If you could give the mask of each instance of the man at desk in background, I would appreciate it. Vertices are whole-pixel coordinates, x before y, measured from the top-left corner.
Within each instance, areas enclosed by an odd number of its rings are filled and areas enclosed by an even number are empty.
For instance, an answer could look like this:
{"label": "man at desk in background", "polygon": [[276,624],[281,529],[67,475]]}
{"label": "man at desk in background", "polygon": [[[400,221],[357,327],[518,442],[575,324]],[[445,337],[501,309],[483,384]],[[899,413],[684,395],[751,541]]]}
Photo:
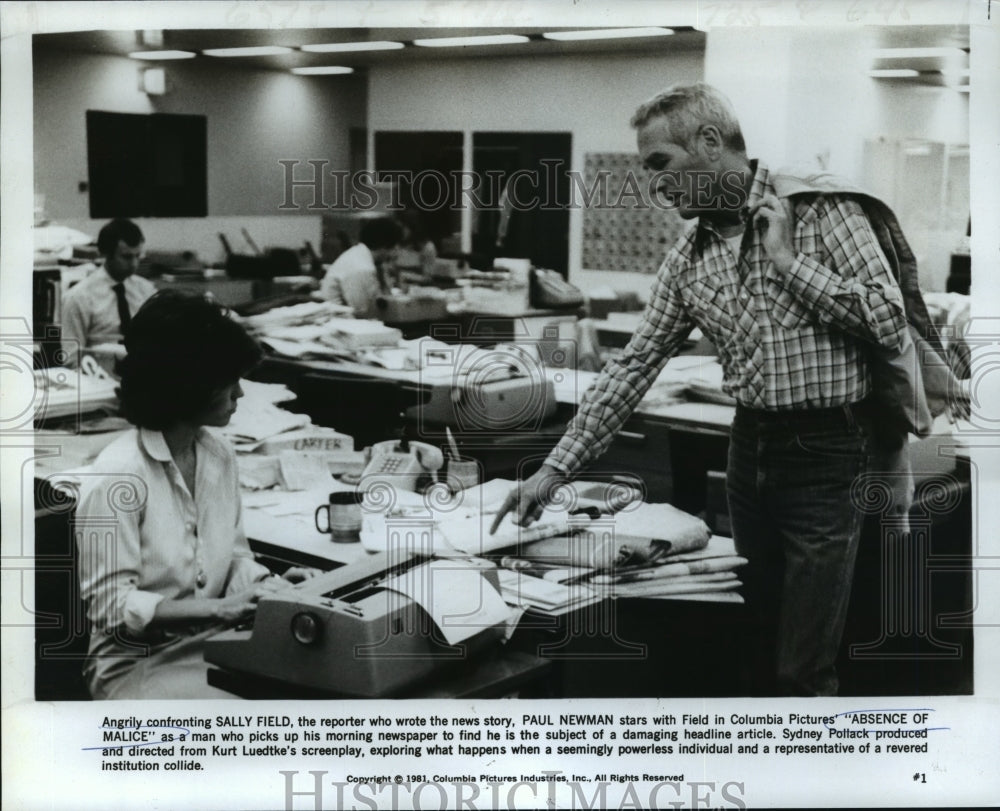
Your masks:
{"label": "man at desk in background", "polygon": [[389,290],[385,276],[385,265],[392,263],[396,250],[402,239],[402,227],[394,220],[388,217],[376,217],[362,221],[359,243],[343,252],[329,268],[321,283],[320,290],[322,297],[334,303],[352,306],[356,318],[376,318],[375,299]]}
{"label": "man at desk in background", "polygon": [[698,219],[669,252],[660,269],[640,325],[621,356],[610,361],[586,395],[569,429],[538,472],[509,495],[494,525],[510,510],[521,525],[535,521],[555,488],[601,454],[695,325],[718,347],[726,391],[737,400],[729,451],[727,487],[736,550],[750,561],[743,574],[747,607],[761,638],[750,637],[740,666],[749,668],[751,693],[835,695],[839,687],[834,666],[844,626],[862,520],[851,496],[851,483],[869,467],[870,422],[862,405],[872,389],[867,353],[873,344],[890,349],[900,346],[906,325],[901,294],[871,226],[859,204],[848,196],[830,194],[797,201],[793,212],[777,197],[767,165],[747,157],[741,129],[728,99],[707,84],[672,87],[639,107],[632,119],[644,168],[654,173],[652,187],[686,219]]}
{"label": "man at desk in background", "polygon": [[88,347],[105,343],[121,343],[132,316],[146,300],[156,292],[155,286],[145,278],[135,275],[143,254],[144,237],[138,226],[128,219],[118,218],[106,224],[98,234],[98,250],[104,258],[104,265],[71,288],[63,299],[61,337],[67,366],[75,367],[79,365],[81,355]]}

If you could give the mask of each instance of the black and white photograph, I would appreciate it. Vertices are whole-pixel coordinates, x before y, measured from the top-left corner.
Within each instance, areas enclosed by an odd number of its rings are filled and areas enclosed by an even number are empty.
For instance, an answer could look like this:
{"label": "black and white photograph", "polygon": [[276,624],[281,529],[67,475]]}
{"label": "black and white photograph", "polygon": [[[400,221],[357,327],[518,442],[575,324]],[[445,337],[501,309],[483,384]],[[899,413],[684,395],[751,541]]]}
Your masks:
{"label": "black and white photograph", "polygon": [[965,806],[995,802],[1000,734],[997,480],[1000,211],[1000,29],[989,1],[795,2],[426,2],[368,2],[2,2],[2,219],[0,254],[4,803],[12,808],[314,809]]}

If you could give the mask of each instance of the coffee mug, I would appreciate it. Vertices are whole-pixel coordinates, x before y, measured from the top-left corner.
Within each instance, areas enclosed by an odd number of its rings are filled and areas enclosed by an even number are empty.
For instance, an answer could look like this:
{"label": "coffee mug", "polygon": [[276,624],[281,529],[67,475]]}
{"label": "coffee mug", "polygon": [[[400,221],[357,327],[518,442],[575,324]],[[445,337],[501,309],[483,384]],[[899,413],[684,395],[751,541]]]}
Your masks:
{"label": "coffee mug", "polygon": [[[333,541],[342,543],[359,541],[362,522],[362,514],[361,510],[362,494],[355,492],[343,491],[331,493],[329,497],[329,503],[321,505],[317,508],[314,517],[316,528],[320,533],[330,534]],[[319,516],[322,512],[326,513],[327,519],[325,528],[319,525]]]}

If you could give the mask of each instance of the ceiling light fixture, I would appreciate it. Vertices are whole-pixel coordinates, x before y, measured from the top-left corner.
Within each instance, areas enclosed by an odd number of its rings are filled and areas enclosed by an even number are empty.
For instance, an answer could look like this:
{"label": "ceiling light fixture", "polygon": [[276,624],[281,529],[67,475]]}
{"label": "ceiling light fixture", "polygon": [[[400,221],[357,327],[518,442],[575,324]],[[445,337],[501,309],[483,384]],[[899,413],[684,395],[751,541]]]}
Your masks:
{"label": "ceiling light fixture", "polygon": [[938,58],[945,57],[966,56],[966,52],[958,48],[938,47],[930,48],[897,48],[879,49],[873,52],[873,59],[899,59]]}
{"label": "ceiling light fixture", "polygon": [[505,34],[507,35],[486,35],[462,37],[450,37],[427,39],[417,39],[413,41],[414,45],[422,47],[460,47],[480,45],[491,45],[514,44],[529,42],[529,38],[525,36]]}
{"label": "ceiling light fixture", "polygon": [[885,79],[894,78],[905,78],[918,77],[921,73],[914,69],[885,69],[881,70],[873,70],[869,71],[869,75],[873,78],[881,78]]}
{"label": "ceiling light fixture", "polygon": [[320,53],[337,53],[392,50],[401,49],[405,47],[402,42],[386,41],[367,41],[363,42],[323,43],[302,45],[300,49],[305,52]]}
{"label": "ceiling light fixture", "polygon": [[160,51],[140,51],[132,52],[127,55],[131,58],[151,61],[160,60],[174,60],[194,58],[198,55],[193,52],[178,50],[164,50]]}
{"label": "ceiling light fixture", "polygon": [[665,36],[674,34],[674,30],[669,28],[655,27],[639,27],[633,28],[599,29],[555,32],[544,33],[542,36],[546,39],[557,41],[574,41]]}
{"label": "ceiling light fixture", "polygon": [[217,57],[246,57],[259,56],[282,55],[291,53],[293,49],[282,46],[253,46],[251,47],[242,47],[215,49],[210,49],[202,51],[203,55]]}
{"label": "ceiling light fixture", "polygon": [[337,75],[350,74],[354,72],[354,68],[342,66],[315,66],[311,67],[300,67],[292,68],[291,73],[299,75]]}

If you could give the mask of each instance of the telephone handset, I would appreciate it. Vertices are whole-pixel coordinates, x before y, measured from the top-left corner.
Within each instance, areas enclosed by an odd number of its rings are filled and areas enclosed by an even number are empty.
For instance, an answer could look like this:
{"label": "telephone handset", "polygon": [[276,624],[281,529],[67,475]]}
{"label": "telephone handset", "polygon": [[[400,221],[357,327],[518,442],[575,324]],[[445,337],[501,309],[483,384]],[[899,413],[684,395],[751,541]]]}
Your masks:
{"label": "telephone handset", "polygon": [[422,442],[399,440],[391,440],[374,444],[371,448],[371,458],[362,474],[362,483],[373,478],[383,479],[402,489],[415,491],[421,475],[428,475],[432,481],[437,481],[437,472],[444,464],[443,453],[438,447]]}

